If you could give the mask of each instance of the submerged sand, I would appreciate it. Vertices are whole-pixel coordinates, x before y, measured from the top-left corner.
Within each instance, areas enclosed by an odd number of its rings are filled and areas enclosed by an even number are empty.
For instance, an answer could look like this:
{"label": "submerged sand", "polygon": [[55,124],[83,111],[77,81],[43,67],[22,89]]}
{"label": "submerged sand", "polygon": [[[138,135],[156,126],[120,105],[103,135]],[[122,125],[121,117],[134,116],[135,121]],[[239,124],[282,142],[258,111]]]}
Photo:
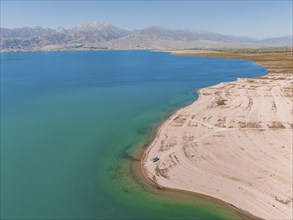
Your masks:
{"label": "submerged sand", "polygon": [[[199,90],[199,99],[190,105],[179,110],[163,123],[159,129],[157,135],[145,153],[142,164],[145,175],[159,186],[190,191],[207,195],[220,199],[238,208],[246,211],[258,217],[268,219],[292,219],[292,205],[293,201],[292,184],[293,96],[292,91],[293,81],[292,74],[285,74],[271,73],[265,76],[257,78],[240,78],[236,82],[224,83]],[[160,160],[154,163],[151,159],[156,156],[160,156]]]}

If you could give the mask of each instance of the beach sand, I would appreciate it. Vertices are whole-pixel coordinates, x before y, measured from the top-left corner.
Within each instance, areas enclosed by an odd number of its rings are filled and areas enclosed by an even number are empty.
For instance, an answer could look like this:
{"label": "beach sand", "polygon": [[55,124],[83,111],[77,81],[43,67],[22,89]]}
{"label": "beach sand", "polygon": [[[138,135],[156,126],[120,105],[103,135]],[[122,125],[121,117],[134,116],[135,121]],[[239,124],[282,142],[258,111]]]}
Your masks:
{"label": "beach sand", "polygon": [[[142,165],[145,175],[158,186],[189,191],[211,196],[224,201],[255,216],[266,219],[292,219],[292,205],[293,201],[292,188],[293,104],[292,88],[293,84],[292,73],[270,73],[265,76],[256,78],[240,78],[235,82],[223,83],[199,90],[199,99],[190,105],[178,110],[159,127],[157,135],[144,154]],[[157,155],[161,159],[155,163],[150,160]]]}

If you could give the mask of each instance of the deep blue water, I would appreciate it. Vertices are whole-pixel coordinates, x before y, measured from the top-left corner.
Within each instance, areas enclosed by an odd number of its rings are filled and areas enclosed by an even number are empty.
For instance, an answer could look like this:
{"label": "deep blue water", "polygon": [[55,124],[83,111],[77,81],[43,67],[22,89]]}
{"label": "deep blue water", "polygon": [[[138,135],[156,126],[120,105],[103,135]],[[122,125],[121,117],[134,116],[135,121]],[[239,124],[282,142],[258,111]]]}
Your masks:
{"label": "deep blue water", "polygon": [[125,155],[129,155],[149,139],[153,127],[178,107],[192,102],[196,97],[195,90],[224,81],[232,81],[239,77],[252,77],[266,74],[265,68],[256,65],[250,61],[176,56],[167,53],[144,51],[87,51],[85,52],[45,52],[23,53],[1,53],[1,218],[46,219],[50,218],[65,219],[146,218],[205,218],[210,219],[224,217],[213,205],[209,207],[198,205],[182,204],[172,201],[161,200],[159,195],[152,195],[123,172],[121,164]]}

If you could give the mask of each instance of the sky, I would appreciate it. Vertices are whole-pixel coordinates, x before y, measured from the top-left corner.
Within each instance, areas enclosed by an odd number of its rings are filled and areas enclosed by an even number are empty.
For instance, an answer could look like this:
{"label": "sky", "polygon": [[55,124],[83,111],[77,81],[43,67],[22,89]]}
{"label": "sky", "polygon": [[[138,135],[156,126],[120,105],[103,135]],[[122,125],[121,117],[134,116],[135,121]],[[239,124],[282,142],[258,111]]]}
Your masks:
{"label": "sky", "polygon": [[77,1],[59,1],[55,0],[47,1],[21,1],[1,0],[1,27],[11,28],[40,26],[48,28],[56,28],[60,26],[65,28],[69,28],[94,21],[105,21],[121,28],[131,30],[143,28],[156,25],[172,28],[185,28],[203,30],[224,34],[228,34],[252,37],[259,39],[264,38],[292,35],[292,4],[293,0],[233,0],[223,1],[219,0],[169,1],[134,1],[124,1],[120,0],[112,1]]}

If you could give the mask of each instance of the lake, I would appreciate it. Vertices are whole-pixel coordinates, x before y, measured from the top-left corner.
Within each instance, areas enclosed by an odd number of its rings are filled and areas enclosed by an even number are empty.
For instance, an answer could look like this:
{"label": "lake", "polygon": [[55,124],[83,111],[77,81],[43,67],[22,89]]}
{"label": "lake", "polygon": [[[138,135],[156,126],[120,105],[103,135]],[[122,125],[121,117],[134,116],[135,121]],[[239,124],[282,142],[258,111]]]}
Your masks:
{"label": "lake", "polygon": [[66,52],[1,53],[1,218],[12,219],[161,219],[216,219],[234,218],[236,214],[224,204],[204,197],[169,191],[152,189],[134,174],[132,164],[137,160],[137,152],[142,151],[150,139],[157,125],[161,122],[173,111],[194,101],[197,97],[195,90],[224,81],[232,81],[239,77],[253,77],[266,74],[266,69],[249,61],[193,57],[174,56],[169,53],[146,51],[75,51]]}

